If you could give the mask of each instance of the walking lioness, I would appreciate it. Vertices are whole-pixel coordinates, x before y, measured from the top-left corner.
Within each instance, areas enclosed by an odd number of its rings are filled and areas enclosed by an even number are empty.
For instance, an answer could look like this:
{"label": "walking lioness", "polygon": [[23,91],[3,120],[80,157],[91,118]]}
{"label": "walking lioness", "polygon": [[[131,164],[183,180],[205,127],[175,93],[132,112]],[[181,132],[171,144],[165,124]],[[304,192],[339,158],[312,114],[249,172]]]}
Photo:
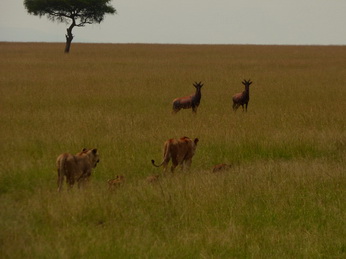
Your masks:
{"label": "walking lioness", "polygon": [[58,182],[57,180],[58,187],[58,191],[61,191],[63,183],[64,177],[66,177],[66,182],[71,189],[75,182],[77,182],[80,188],[81,183],[89,179],[93,167],[94,169],[99,161],[99,155],[96,149],[88,149],[84,148],[82,151],[74,155],[68,153],[64,153],[58,156],[56,163],[58,174]]}
{"label": "walking lioness", "polygon": [[151,161],[154,166],[159,167],[163,165],[165,172],[168,164],[171,158],[172,160],[171,172],[173,173],[175,168],[180,164],[182,167],[189,168],[192,162],[192,157],[194,156],[198,141],[200,141],[196,137],[193,142],[189,137],[183,137],[179,139],[171,139],[167,140],[164,144],[164,151],[163,160],[160,165],[156,165],[154,160]]}

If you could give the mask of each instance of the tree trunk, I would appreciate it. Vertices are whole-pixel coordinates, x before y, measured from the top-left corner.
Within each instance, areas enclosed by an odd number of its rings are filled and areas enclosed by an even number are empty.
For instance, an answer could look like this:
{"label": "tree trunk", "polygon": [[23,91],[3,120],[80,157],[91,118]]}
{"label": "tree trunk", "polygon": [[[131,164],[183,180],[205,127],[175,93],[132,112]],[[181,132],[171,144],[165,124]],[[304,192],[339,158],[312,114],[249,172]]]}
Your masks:
{"label": "tree trunk", "polygon": [[65,51],[63,52],[68,53],[69,53],[71,44],[73,37],[74,36],[71,37],[67,35],[66,36],[66,40]]}
{"label": "tree trunk", "polygon": [[66,40],[65,51],[63,52],[68,53],[69,53],[71,45],[71,43],[73,39],[73,37],[72,30],[75,25],[75,22],[73,18],[73,21],[69,28],[67,28],[67,34],[64,36],[66,36]]}

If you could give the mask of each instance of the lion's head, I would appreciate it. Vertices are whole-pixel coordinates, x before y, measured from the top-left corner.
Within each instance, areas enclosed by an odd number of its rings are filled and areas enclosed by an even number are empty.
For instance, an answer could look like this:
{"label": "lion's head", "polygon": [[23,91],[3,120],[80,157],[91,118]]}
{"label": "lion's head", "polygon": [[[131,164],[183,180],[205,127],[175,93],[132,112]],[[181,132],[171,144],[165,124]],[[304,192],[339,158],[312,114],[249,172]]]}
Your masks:
{"label": "lion's head", "polygon": [[89,157],[91,165],[92,165],[92,168],[95,168],[99,162],[100,160],[99,161],[99,156],[98,152],[96,148],[92,149],[83,148],[83,150],[79,153],[76,155],[87,155]]}

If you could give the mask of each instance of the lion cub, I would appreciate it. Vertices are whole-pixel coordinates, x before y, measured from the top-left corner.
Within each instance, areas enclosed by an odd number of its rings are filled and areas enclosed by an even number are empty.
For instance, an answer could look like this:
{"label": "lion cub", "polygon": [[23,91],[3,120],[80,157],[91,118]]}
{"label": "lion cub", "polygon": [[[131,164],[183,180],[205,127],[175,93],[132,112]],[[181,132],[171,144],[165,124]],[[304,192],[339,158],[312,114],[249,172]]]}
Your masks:
{"label": "lion cub", "polygon": [[158,182],[156,181],[160,181],[159,180],[160,175],[158,174],[154,175],[152,175],[147,177],[146,179],[148,183],[152,184]]}
{"label": "lion cub", "polygon": [[106,182],[108,182],[108,189],[111,190],[120,186],[124,183],[125,179],[126,178],[122,175],[117,175],[114,179],[110,179]]}
{"label": "lion cub", "polygon": [[214,166],[212,170],[213,173],[224,171],[228,170],[232,167],[231,166],[230,164],[226,164],[222,163],[224,164],[219,164]]}

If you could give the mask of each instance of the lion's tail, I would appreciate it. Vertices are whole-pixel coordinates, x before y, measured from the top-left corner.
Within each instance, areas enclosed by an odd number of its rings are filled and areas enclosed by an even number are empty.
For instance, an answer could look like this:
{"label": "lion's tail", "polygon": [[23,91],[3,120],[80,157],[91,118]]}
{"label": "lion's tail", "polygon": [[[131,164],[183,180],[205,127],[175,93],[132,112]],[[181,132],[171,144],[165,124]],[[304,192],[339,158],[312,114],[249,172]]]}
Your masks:
{"label": "lion's tail", "polygon": [[65,154],[63,154],[59,156],[57,160],[57,163],[58,179],[57,183],[58,187],[58,188],[59,193],[62,189],[63,182],[65,174],[65,170],[66,170],[65,166],[67,155]]}
{"label": "lion's tail", "polygon": [[158,165],[156,165],[154,160],[151,160],[152,164],[156,167],[160,167],[164,164],[166,163],[166,164],[168,163],[170,159],[169,148],[169,144],[167,143],[165,143],[164,150],[164,157],[162,162]]}
{"label": "lion's tail", "polygon": [[160,164],[158,165],[156,165],[154,160],[151,160],[151,163],[156,167],[161,167],[163,165],[164,161]]}

